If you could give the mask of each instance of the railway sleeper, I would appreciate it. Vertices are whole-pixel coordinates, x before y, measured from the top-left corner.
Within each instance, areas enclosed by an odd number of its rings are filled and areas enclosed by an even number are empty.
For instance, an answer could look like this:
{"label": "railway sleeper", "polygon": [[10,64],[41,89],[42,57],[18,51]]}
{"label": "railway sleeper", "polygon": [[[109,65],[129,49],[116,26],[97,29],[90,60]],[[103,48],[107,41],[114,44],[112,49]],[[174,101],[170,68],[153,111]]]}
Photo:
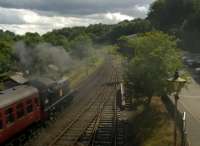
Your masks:
{"label": "railway sleeper", "polygon": [[112,142],[108,141],[96,141],[94,142],[95,146],[111,146],[112,144]]}

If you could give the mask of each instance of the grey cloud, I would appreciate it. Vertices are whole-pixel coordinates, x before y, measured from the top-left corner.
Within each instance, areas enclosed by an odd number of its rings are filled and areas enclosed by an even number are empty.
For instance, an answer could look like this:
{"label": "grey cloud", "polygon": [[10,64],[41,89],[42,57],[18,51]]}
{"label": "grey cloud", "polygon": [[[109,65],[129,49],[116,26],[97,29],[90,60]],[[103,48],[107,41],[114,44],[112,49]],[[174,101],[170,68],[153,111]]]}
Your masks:
{"label": "grey cloud", "polygon": [[[23,24],[25,23],[21,17],[20,15],[16,15],[16,11],[14,10],[10,10],[3,8],[0,7],[0,24]],[[19,10],[18,13],[20,13]]]}
{"label": "grey cloud", "polygon": [[96,13],[111,12],[115,12],[119,10],[126,12],[128,8],[129,10],[136,5],[146,5],[150,4],[150,3],[155,0],[0,0],[0,6],[10,8],[18,8],[31,9],[43,11],[53,11],[62,14],[70,14],[79,15],[81,14],[86,15]]}
{"label": "grey cloud", "polygon": [[27,32],[38,32],[42,34],[50,30],[64,27],[83,26],[87,26],[90,24],[102,23],[109,24],[117,23],[124,20],[131,20],[137,17],[144,18],[148,10],[149,4],[155,0],[0,0],[0,29],[8,30],[13,31],[19,34],[23,34]]}
{"label": "grey cloud", "polygon": [[124,20],[131,20],[135,18],[118,12],[114,13],[103,13],[95,14],[80,16],[68,16],[52,15],[54,16],[42,15],[34,11],[23,9],[9,9],[0,7],[0,17],[5,18],[2,16],[6,15],[6,20],[0,18],[0,29],[9,30],[13,31],[19,34],[23,34],[27,32],[38,32],[42,34],[53,29],[63,28],[64,27],[83,26],[87,26],[90,24],[103,23],[108,24],[112,24],[117,23]]}

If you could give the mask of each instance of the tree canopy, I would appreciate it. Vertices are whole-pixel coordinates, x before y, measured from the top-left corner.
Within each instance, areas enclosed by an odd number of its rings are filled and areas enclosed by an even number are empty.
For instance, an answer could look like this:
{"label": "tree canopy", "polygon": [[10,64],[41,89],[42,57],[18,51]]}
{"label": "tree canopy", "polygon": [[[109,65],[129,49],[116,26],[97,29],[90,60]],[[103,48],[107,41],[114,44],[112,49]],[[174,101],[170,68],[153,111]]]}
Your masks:
{"label": "tree canopy", "polygon": [[200,52],[199,48],[200,44],[199,37],[200,39],[200,32],[199,28],[200,22],[200,1],[198,0],[156,0],[151,6],[150,11],[147,18],[152,24],[155,28],[166,32],[175,35],[181,39],[182,41],[182,45],[181,47],[189,51],[196,52]]}
{"label": "tree canopy", "polygon": [[70,47],[70,52],[72,55],[72,56],[77,58],[81,60],[82,59],[89,56],[90,53],[93,53],[89,51],[91,51],[92,46],[92,42],[91,38],[87,35],[86,34],[84,35],[80,35],[78,36],[71,42]]}
{"label": "tree canopy", "polygon": [[164,94],[167,90],[167,79],[172,76],[176,69],[180,68],[181,66],[179,50],[176,45],[176,40],[172,37],[168,35],[161,32],[149,32],[151,33],[146,33],[138,35],[138,36],[133,38],[129,41],[135,53],[132,59],[128,64],[127,69],[125,72],[125,80],[129,94],[134,97],[148,97],[150,102],[151,97],[155,95],[160,96]]}
{"label": "tree canopy", "polygon": [[10,45],[5,41],[3,42],[4,41],[0,41],[0,73],[6,72],[9,71],[10,67],[11,69],[11,66],[14,62],[14,60],[12,60],[12,49]]}

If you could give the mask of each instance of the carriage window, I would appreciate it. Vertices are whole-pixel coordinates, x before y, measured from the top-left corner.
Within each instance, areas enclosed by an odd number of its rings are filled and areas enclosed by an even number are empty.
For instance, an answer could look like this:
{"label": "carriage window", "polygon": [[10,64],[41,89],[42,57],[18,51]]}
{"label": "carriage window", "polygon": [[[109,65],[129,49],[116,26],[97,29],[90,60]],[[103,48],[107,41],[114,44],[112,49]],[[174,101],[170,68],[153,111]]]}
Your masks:
{"label": "carriage window", "polygon": [[0,130],[3,129],[3,122],[0,118]]}
{"label": "carriage window", "polygon": [[3,123],[1,115],[0,116],[0,130],[3,129]]}
{"label": "carriage window", "polygon": [[10,108],[6,110],[6,118],[7,124],[13,123],[14,121],[14,117],[13,110],[14,109]]}
{"label": "carriage window", "polygon": [[33,109],[32,100],[28,100],[26,103],[27,105],[26,109],[28,114],[29,113],[33,111]]}
{"label": "carriage window", "polygon": [[25,113],[24,112],[24,107],[22,103],[21,103],[17,105],[16,109],[17,117],[18,119],[22,117],[22,115],[23,117]]}
{"label": "carriage window", "polygon": [[38,100],[39,99],[35,98],[35,103],[37,107],[39,105]]}
{"label": "carriage window", "polygon": [[59,92],[59,96],[62,97],[63,95],[63,89],[60,89]]}

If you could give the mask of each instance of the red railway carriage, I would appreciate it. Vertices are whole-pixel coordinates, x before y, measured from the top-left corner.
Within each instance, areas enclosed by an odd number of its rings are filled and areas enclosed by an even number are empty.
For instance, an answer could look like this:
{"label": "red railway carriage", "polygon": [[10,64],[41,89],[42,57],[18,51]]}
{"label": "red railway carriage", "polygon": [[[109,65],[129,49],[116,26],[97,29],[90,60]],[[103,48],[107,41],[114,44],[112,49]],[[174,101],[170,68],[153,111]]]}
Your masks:
{"label": "red railway carriage", "polygon": [[38,90],[31,86],[21,85],[10,89],[3,91],[0,92],[0,144],[3,143],[10,138],[15,135],[19,132],[26,128],[30,125],[40,120],[40,107],[38,97]]}

